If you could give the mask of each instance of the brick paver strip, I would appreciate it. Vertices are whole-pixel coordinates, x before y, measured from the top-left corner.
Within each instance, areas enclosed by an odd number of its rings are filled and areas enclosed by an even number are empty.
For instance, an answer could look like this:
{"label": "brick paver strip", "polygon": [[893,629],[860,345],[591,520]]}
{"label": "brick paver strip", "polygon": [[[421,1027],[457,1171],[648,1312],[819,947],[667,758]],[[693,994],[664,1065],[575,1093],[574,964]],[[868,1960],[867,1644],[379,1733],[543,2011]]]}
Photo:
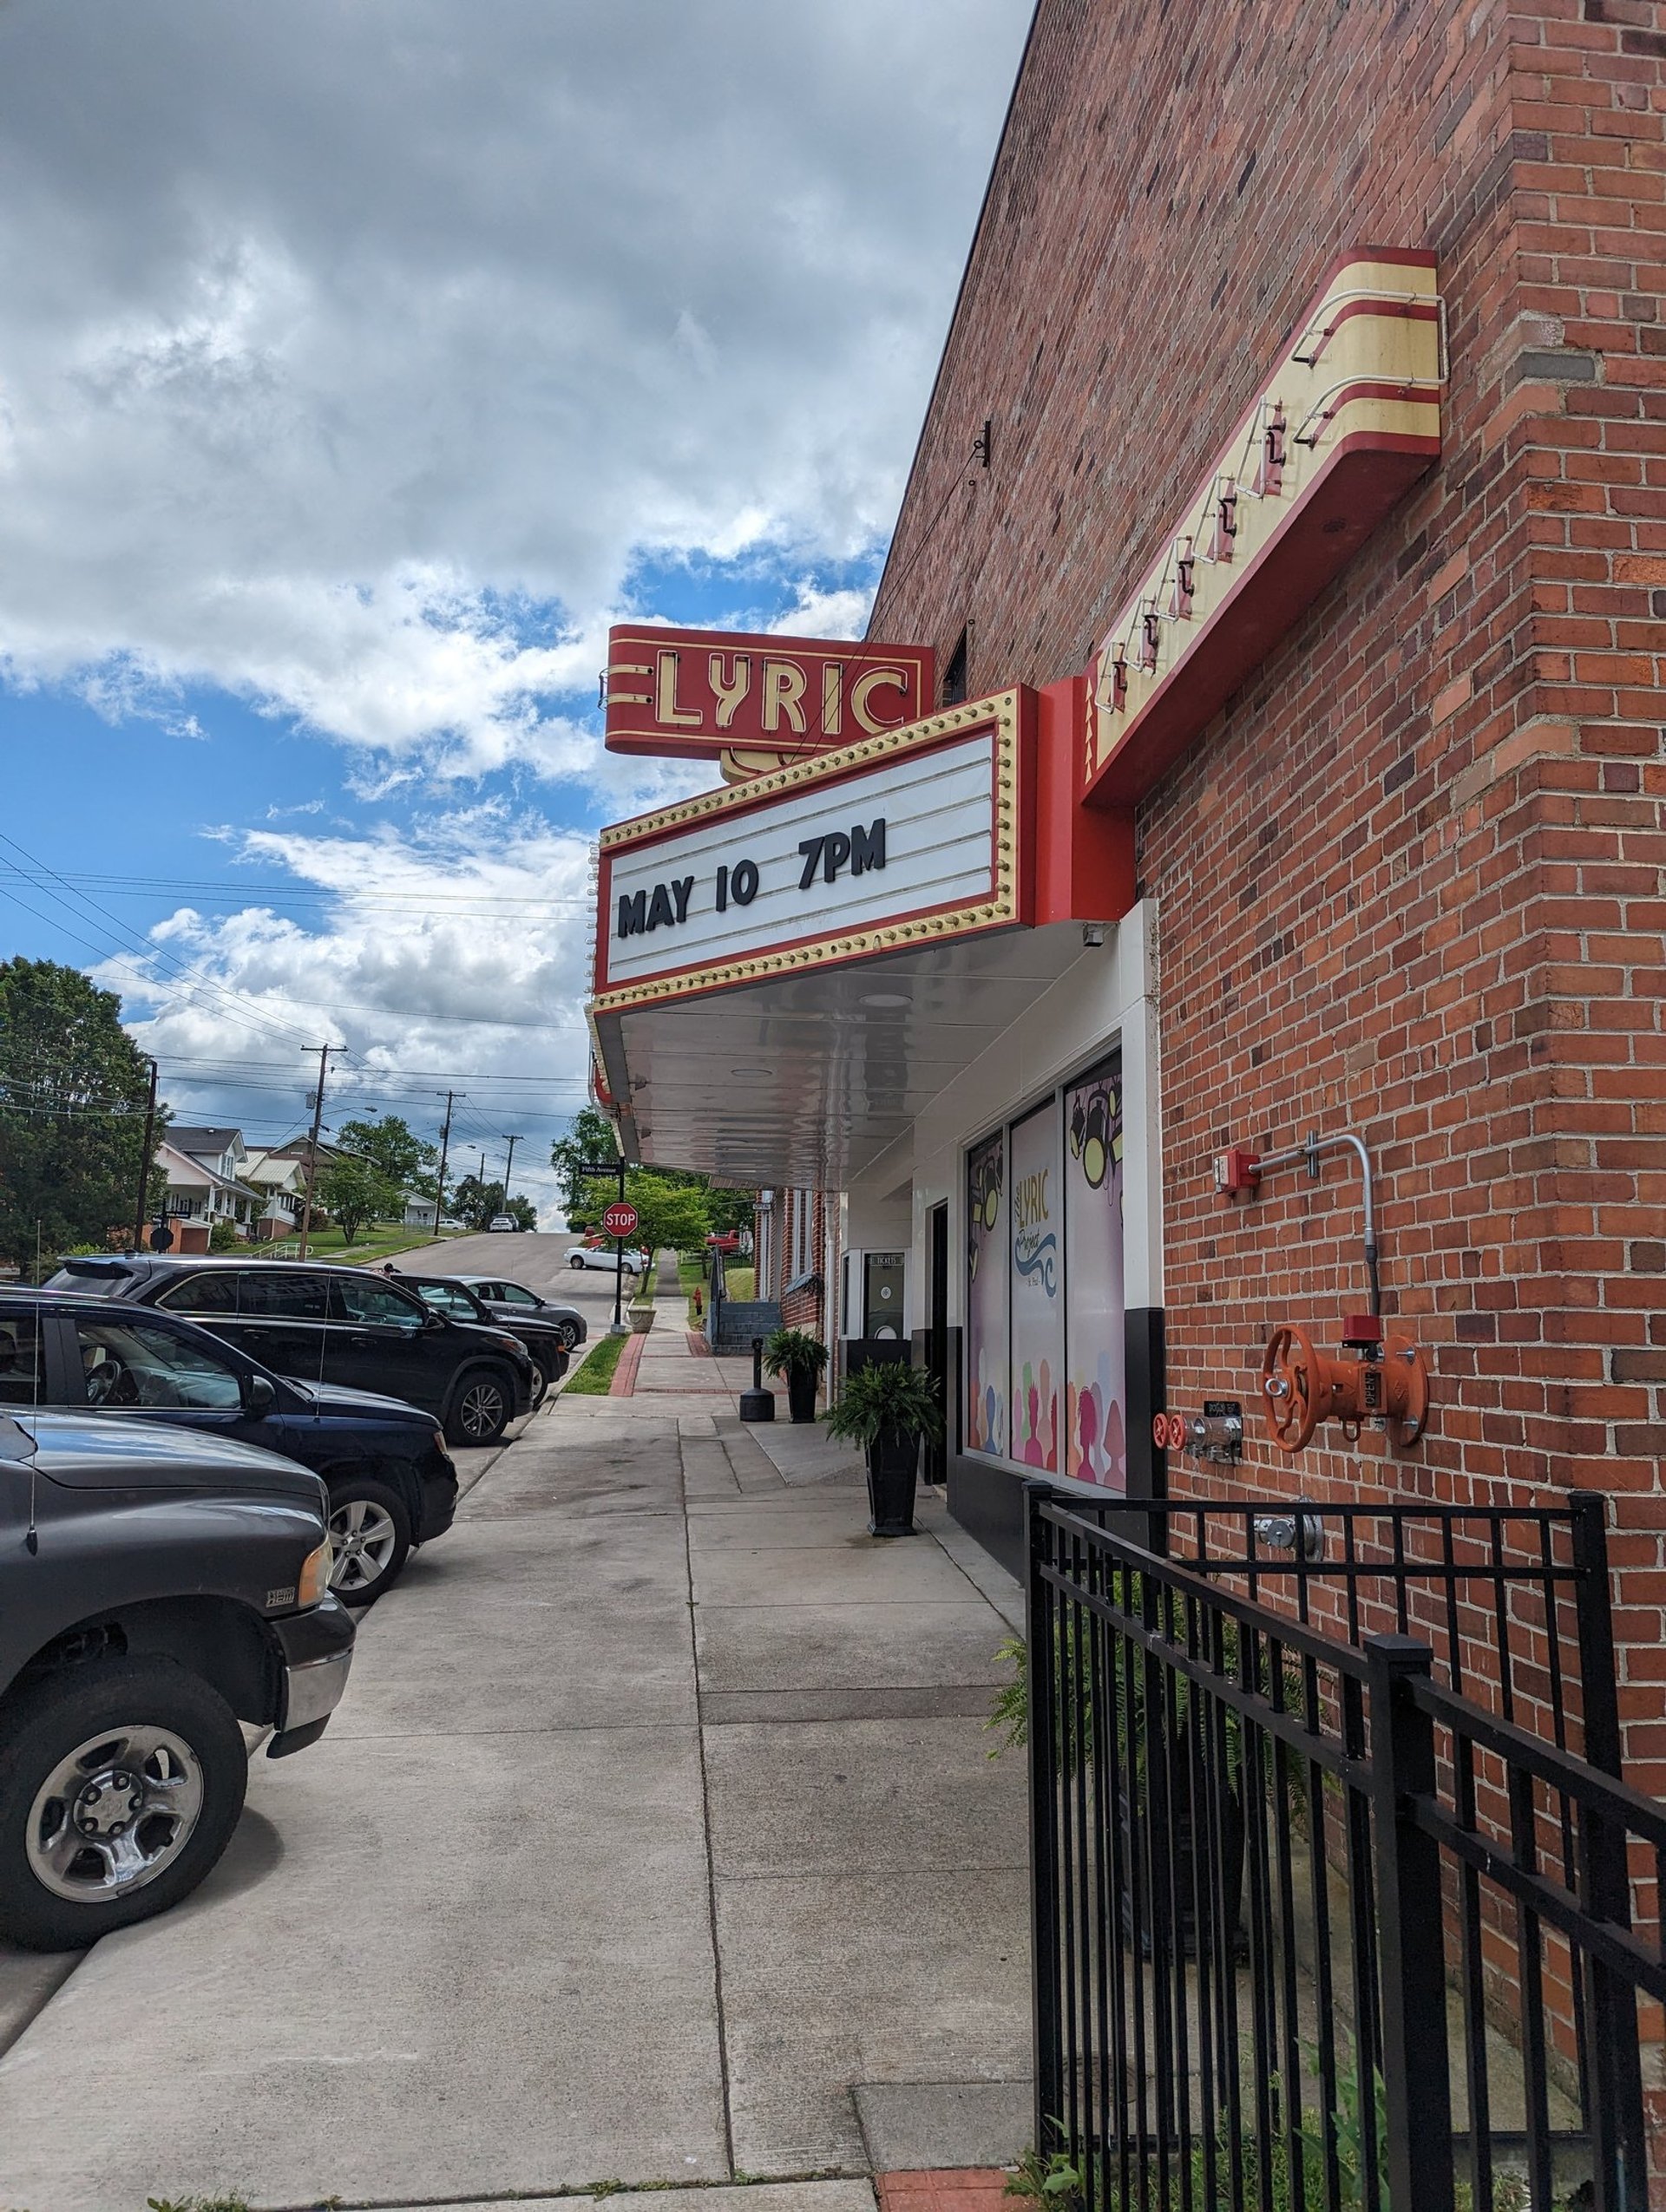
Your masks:
{"label": "brick paver strip", "polygon": [[1000,2168],[897,2171],[875,2176],[881,2212],[998,2212],[1010,2176]]}
{"label": "brick paver strip", "polygon": [[690,1351],[694,1356],[708,1358],[712,1356],[711,1346],[705,1336],[692,1330],[686,1331]]}
{"label": "brick paver strip", "polygon": [[646,1339],[646,1334],[633,1334],[626,1342],[618,1362],[610,1385],[609,1395],[629,1397],[634,1394],[636,1376]]}

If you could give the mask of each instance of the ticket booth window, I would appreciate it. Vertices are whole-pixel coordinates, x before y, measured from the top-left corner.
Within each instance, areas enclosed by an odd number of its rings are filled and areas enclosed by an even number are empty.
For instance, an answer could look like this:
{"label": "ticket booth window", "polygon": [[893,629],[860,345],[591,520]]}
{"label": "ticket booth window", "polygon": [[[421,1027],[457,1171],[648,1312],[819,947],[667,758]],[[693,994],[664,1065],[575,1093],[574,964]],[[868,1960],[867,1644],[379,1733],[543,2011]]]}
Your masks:
{"label": "ticket booth window", "polygon": [[900,1252],[869,1252],[864,1255],[863,1337],[892,1342],[901,1339],[903,1331],[904,1256]]}

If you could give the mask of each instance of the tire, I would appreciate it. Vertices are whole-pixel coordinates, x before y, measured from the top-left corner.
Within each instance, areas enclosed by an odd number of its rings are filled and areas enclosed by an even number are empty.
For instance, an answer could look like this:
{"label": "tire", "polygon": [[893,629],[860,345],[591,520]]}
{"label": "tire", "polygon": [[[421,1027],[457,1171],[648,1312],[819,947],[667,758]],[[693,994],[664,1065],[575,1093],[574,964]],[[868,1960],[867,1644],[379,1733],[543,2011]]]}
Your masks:
{"label": "tire", "polygon": [[546,1396],[552,1378],[541,1360],[534,1359],[534,1380],[531,1387],[532,1408],[535,1411]]}
{"label": "tire", "polygon": [[579,1340],[579,1331],[575,1323],[565,1322],[559,1325],[561,1335],[564,1345],[569,1353],[575,1349]]}
{"label": "tire", "polygon": [[569,1256],[568,1266],[571,1271],[585,1272],[587,1265],[576,1251]]}
{"label": "tire", "polygon": [[375,1479],[354,1475],[330,1479],[329,1529],[337,1554],[329,1585],[334,1595],[351,1608],[367,1605],[390,1587],[404,1567],[411,1546],[411,1521],[408,1502],[396,1489]]}
{"label": "tire", "polygon": [[[247,1757],[241,1730],[228,1705],[205,1679],[170,1659],[124,1658],[73,1666],[49,1675],[21,1693],[0,1718],[0,1934],[30,1950],[82,1949],[111,1931],[164,1912],[193,1891],[219,1860],[238,1822],[246,1787]],[[89,1840],[69,1850],[76,1773],[100,1794],[82,1810]],[[146,1799],[133,1814],[134,1793]]]}
{"label": "tire", "polygon": [[477,1366],[465,1371],[455,1386],[445,1419],[445,1430],[449,1442],[467,1447],[483,1445],[495,1442],[513,1417],[514,1390],[500,1369]]}

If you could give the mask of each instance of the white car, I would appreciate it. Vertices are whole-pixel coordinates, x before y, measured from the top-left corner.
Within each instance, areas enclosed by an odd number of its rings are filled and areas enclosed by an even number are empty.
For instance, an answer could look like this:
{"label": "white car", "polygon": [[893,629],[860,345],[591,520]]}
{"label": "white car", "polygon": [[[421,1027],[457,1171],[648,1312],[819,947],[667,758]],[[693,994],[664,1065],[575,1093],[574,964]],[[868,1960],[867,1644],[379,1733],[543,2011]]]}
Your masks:
{"label": "white car", "polygon": [[642,1273],[647,1264],[648,1255],[641,1251],[627,1249],[617,1255],[613,1247],[594,1247],[580,1246],[573,1248],[568,1256],[568,1268],[578,1270],[590,1269],[615,1273],[617,1265],[621,1265],[625,1272],[633,1274]]}
{"label": "white car", "polygon": [[515,1232],[518,1225],[514,1218],[505,1214],[493,1216],[489,1224],[489,1233]]}

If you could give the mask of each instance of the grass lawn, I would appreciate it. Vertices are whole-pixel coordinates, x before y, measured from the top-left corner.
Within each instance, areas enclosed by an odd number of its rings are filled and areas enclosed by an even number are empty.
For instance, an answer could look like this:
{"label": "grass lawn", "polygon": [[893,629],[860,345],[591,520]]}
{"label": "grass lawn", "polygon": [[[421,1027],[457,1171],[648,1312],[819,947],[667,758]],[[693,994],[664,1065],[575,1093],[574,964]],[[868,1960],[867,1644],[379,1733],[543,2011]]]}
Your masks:
{"label": "grass lawn", "polygon": [[610,1335],[593,1338],[580,1364],[572,1371],[563,1387],[563,1394],[608,1395],[615,1370],[626,1343],[629,1340],[627,1334]]}
{"label": "grass lawn", "polygon": [[[350,1245],[338,1227],[331,1226],[312,1233],[309,1240],[309,1256],[337,1263],[357,1264],[376,1261],[431,1244],[436,1240],[432,1228],[413,1229],[399,1225],[384,1224],[365,1230]],[[296,1258],[298,1254],[298,1237],[292,1237],[270,1244],[238,1248],[251,1257]],[[439,1234],[445,1240],[467,1233],[449,1227]]]}
{"label": "grass lawn", "polygon": [[732,1301],[751,1301],[755,1296],[755,1269],[753,1266],[738,1266],[731,1264],[725,1266],[725,1296]]}

